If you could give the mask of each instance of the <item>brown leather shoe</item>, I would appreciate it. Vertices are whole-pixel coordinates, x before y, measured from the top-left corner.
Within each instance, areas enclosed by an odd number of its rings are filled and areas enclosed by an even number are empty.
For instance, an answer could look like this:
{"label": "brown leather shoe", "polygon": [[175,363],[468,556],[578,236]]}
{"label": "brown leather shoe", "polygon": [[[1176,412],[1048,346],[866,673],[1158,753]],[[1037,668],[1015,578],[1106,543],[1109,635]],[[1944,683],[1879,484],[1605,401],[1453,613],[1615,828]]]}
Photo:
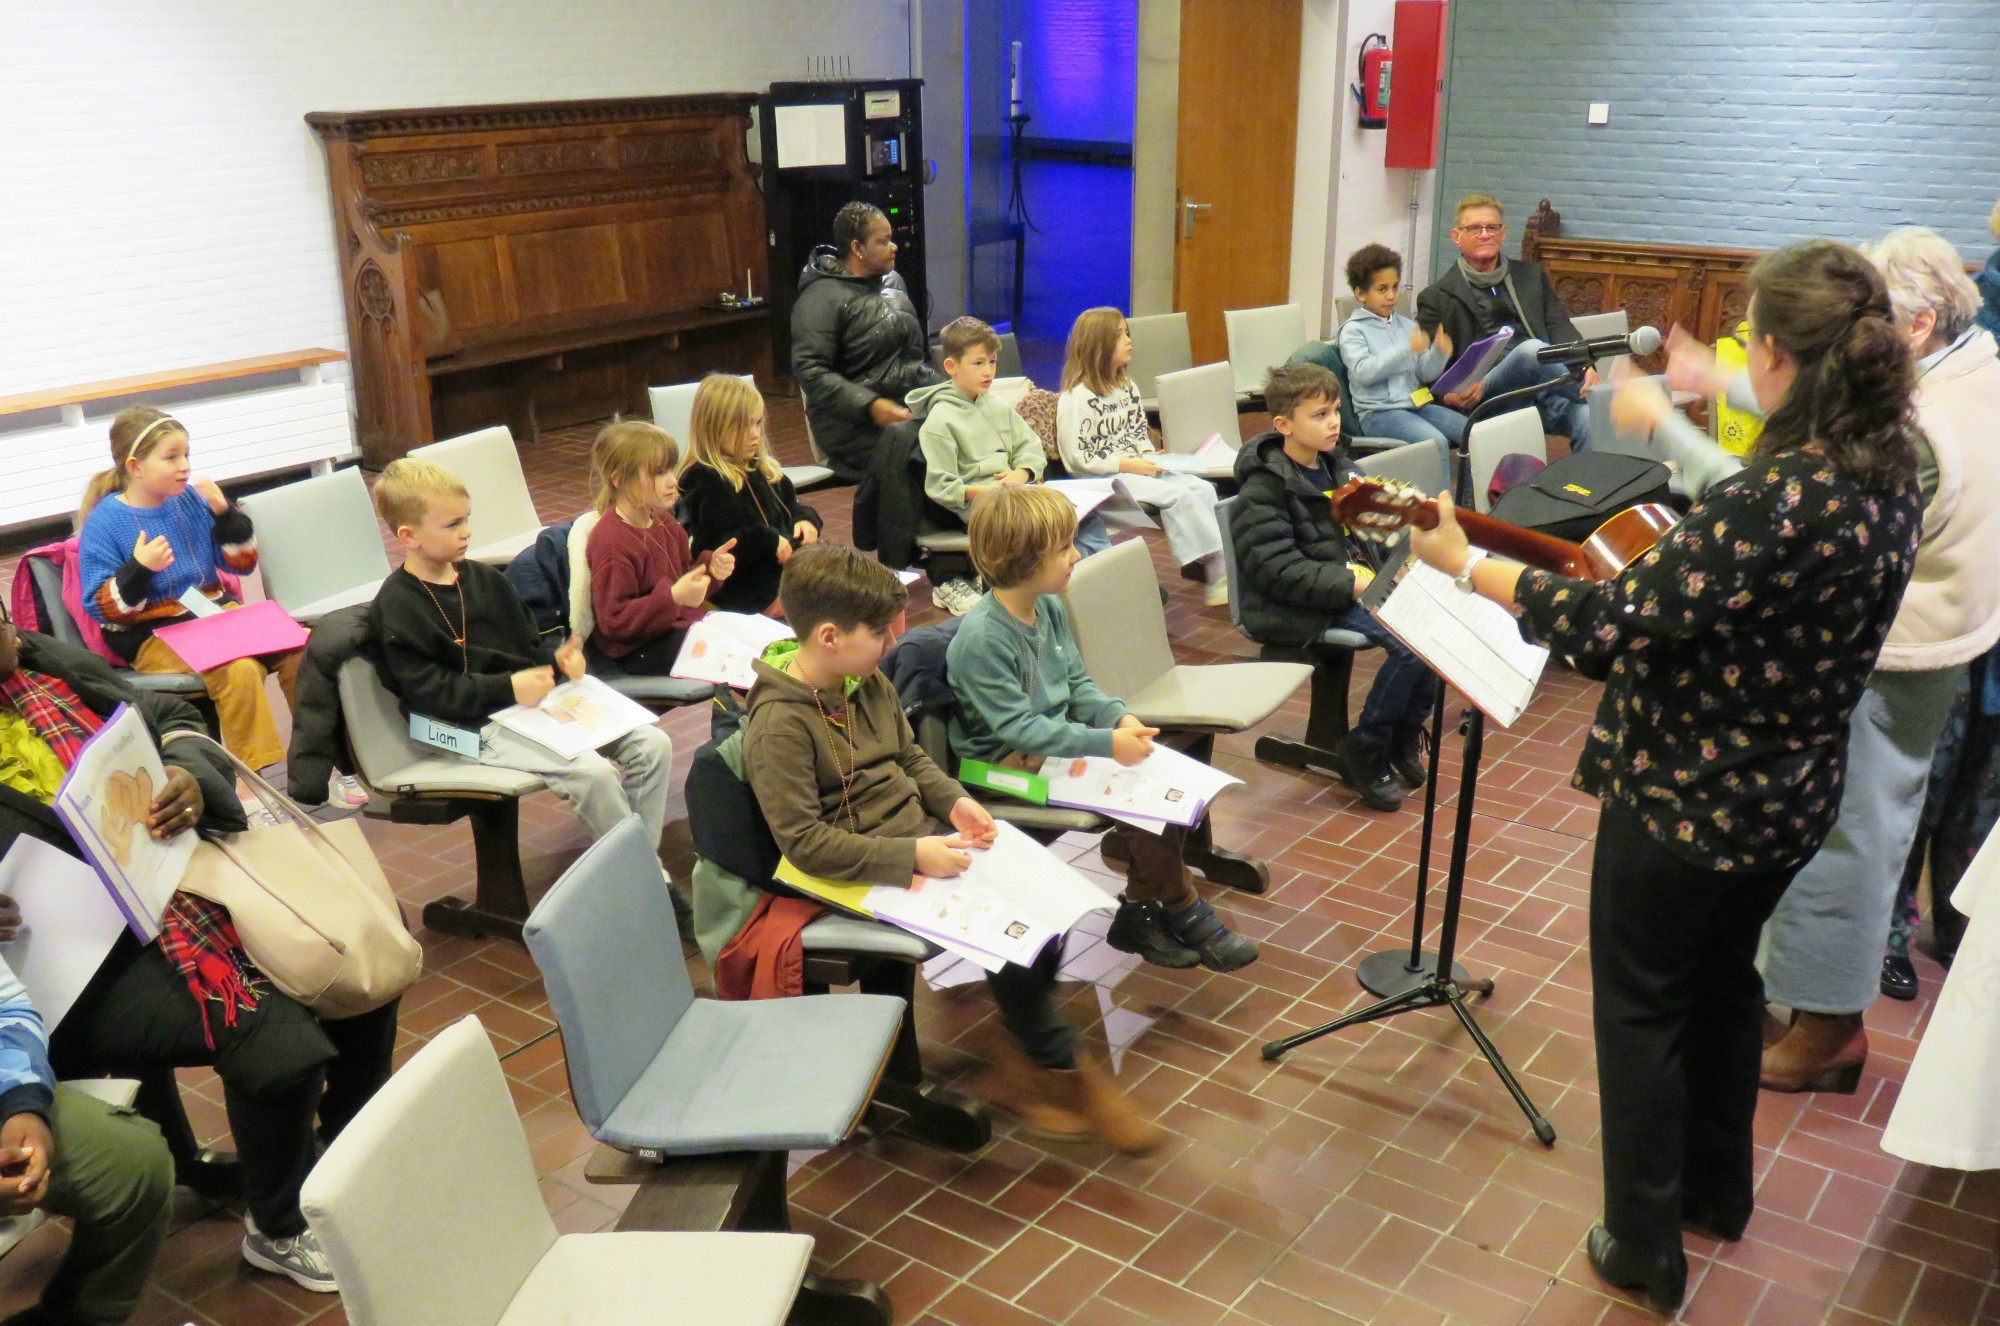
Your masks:
{"label": "brown leather shoe", "polygon": [[1012,1115],[1025,1131],[1055,1141],[1088,1141],[1095,1135],[1093,1123],[1079,1103],[1080,1091],[1076,1071],[1049,1069],[1034,1064],[1009,1040],[985,1080],[983,1093],[992,1104]]}
{"label": "brown leather shoe", "polygon": [[1095,1132],[1114,1148],[1129,1154],[1142,1154],[1156,1148],[1166,1140],[1166,1131],[1142,1116],[1102,1067],[1079,1051],[1076,1069],[1068,1073],[1056,1072],[1055,1077],[1071,1079],[1076,1083],[1079,1094],[1076,1101]]}
{"label": "brown leather shoe", "polygon": [[1792,1011],[1788,1019],[1780,1019],[1771,1010],[1771,1006],[1767,1004],[1762,1013],[1762,1043],[1767,1049],[1777,1044],[1784,1039],[1797,1019],[1798,1015],[1796,1010]]}
{"label": "brown leather shoe", "polygon": [[1790,1030],[1779,1043],[1764,1050],[1760,1085],[1764,1089],[1780,1092],[1820,1091],[1847,1094],[1855,1092],[1867,1053],[1867,1039],[1861,1013],[1839,1015],[1798,1012]]}

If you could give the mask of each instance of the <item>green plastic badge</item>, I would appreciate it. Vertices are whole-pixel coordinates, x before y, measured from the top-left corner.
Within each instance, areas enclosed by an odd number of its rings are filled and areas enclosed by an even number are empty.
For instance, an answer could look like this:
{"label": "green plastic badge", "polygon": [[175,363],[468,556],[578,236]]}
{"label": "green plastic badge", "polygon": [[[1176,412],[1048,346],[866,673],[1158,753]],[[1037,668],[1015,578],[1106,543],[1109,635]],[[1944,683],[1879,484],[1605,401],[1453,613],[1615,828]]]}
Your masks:
{"label": "green plastic badge", "polygon": [[1047,805],[1048,781],[1038,775],[1005,768],[980,761],[967,759],[961,762],[959,780],[962,784],[1010,794],[1036,805]]}

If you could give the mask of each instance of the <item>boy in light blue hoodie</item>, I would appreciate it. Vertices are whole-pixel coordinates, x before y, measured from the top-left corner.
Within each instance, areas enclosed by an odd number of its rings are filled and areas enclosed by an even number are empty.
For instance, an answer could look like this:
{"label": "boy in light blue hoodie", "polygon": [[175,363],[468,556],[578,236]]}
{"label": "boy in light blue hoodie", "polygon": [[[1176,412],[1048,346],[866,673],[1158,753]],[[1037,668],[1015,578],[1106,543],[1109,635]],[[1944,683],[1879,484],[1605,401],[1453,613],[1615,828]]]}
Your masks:
{"label": "boy in light blue hoodie", "polygon": [[1436,444],[1448,471],[1448,447],[1463,447],[1467,424],[1466,416],[1435,402],[1425,384],[1441,375],[1453,354],[1452,342],[1441,328],[1434,344],[1412,318],[1396,313],[1402,262],[1400,255],[1383,245],[1370,243],[1353,254],[1345,265],[1348,281],[1360,305],[1338,332],[1338,347],[1364,435]]}

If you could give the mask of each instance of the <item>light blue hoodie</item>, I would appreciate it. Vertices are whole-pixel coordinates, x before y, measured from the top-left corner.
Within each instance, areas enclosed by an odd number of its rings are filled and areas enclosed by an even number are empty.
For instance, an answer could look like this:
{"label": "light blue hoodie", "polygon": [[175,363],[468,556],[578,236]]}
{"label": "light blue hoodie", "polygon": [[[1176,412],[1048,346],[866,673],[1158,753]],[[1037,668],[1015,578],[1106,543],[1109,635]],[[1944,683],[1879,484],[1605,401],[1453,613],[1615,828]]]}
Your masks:
{"label": "light blue hoodie", "polygon": [[1410,350],[1409,338],[1418,328],[1415,320],[1397,313],[1385,319],[1362,308],[1355,311],[1341,327],[1337,342],[1356,410],[1363,415],[1371,411],[1414,408],[1412,398],[1421,383],[1434,381],[1443,371],[1449,361],[1434,341],[1421,359]]}

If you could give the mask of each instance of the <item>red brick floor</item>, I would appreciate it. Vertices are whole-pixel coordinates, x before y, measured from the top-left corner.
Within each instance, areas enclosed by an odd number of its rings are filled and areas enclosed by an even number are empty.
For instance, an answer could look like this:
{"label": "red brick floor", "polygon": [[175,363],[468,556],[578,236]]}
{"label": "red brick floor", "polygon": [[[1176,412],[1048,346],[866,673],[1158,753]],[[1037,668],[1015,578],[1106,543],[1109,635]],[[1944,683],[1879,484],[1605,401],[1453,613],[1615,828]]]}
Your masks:
{"label": "red brick floor", "polygon": [[[1030,1140],[1003,1124],[985,1150],[961,1157],[888,1134],[805,1160],[792,1186],[798,1226],[815,1237],[818,1268],[882,1282],[902,1323],[1003,1326],[1019,1323],[1246,1325],[1643,1322],[1654,1318],[1596,1283],[1580,1249],[1600,1196],[1586,937],[1587,869],[1596,807],[1566,782],[1597,688],[1558,670],[1516,728],[1491,734],[1474,824],[1461,938],[1464,964],[1497,984],[1478,1017],[1562,1135],[1545,1151],[1450,1015],[1433,1010],[1318,1041],[1268,1066],[1258,1046],[1359,1004],[1355,959],[1408,941],[1419,813],[1369,814],[1335,783],[1255,764],[1252,733],[1220,742],[1220,760],[1249,784],[1216,807],[1220,841],[1270,862],[1272,889],[1265,896],[1207,892],[1265,951],[1259,964],[1230,975],[1150,970],[1100,944],[1101,923],[1072,940],[1066,1007],[1135,1097],[1173,1131],[1169,1146],[1144,1160]],[[1855,1096],[1764,1096],[1758,1120],[1759,1210],[1739,1245],[1692,1240],[1688,1323],[2000,1323],[2000,1293],[1991,1288],[2000,1236],[2000,1177],[1904,1165],[1876,1147],[1941,976],[1920,958],[1925,997],[1915,1004],[1878,1003],[1868,1014],[1874,1053]],[[534,967],[520,948],[423,934],[428,972],[404,999],[400,1054],[465,1013],[478,1014],[500,1047],[553,1216],[564,1231],[602,1230],[616,1218],[624,1191],[583,1185],[589,1142],[567,1100],[562,1053]],[[340,1322],[338,1303],[246,1269],[237,1258],[238,1220],[189,1208],[167,1247],[139,1320],[147,1324]],[[403,898],[413,905],[468,885],[468,831],[370,824],[366,827]],[[930,1069],[946,1081],[971,1078],[998,1032],[982,987],[925,993],[920,1014]],[[1168,625],[1184,662],[1246,657],[1254,651],[1172,571],[1158,535],[1148,535],[1172,596]],[[545,519],[581,509],[588,428],[528,446],[525,460]],[[551,795],[525,805],[521,832],[531,885],[546,886],[585,844],[584,833]],[[0,1264],[0,1314],[22,1305],[38,1287],[66,1237],[51,1227]],[[204,1135],[227,1132],[212,1077],[184,1074],[191,1115]],[[797,406],[772,402],[781,455],[803,458]],[[685,711],[665,720],[684,757],[705,737],[705,717]],[[812,496],[844,538],[851,490]],[[1276,732],[1303,726],[1303,695],[1266,726]],[[1103,870],[1085,839],[1063,845],[1084,869]],[[668,837],[685,866],[685,825]]]}

